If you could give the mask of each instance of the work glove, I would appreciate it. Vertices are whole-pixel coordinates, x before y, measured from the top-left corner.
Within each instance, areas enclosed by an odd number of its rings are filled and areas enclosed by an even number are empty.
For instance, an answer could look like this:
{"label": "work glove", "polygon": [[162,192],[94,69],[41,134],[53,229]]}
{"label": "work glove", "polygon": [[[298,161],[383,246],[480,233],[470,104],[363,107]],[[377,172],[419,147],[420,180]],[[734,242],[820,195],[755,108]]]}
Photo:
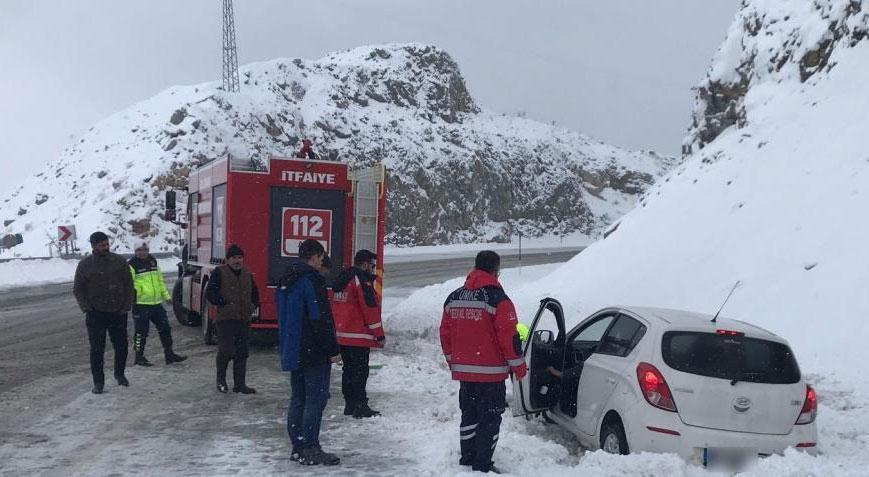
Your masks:
{"label": "work glove", "polygon": [[513,373],[517,380],[521,380],[527,373],[527,366],[524,362],[520,365],[511,367]]}
{"label": "work glove", "polygon": [[252,323],[256,323],[261,320],[260,311],[259,307],[257,306],[254,311],[251,317],[250,316],[250,320]]}

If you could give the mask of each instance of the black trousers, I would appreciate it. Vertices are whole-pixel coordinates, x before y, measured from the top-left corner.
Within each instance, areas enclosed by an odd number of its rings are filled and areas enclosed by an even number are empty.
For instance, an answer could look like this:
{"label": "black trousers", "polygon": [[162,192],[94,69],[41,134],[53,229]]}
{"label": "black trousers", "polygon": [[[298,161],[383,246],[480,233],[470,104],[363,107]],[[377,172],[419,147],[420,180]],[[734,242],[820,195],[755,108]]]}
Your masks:
{"label": "black trousers", "polygon": [[119,377],[124,375],[128,352],[127,319],[127,313],[112,313],[96,311],[86,312],[86,324],[90,346],[90,362],[94,385],[104,386],[104,357],[107,332],[111,341],[114,352],[114,376]]}
{"label": "black trousers", "polygon": [[502,414],[506,407],[506,384],[502,381],[489,383],[467,382],[460,382],[460,388],[459,397],[462,414],[460,428],[461,465],[470,465],[474,471],[488,472],[493,466],[492,457],[498,441]]}
{"label": "black trousers", "polygon": [[134,305],[132,310],[134,323],[134,330],[136,335],[141,335],[142,339],[141,346],[141,351],[144,351],[145,342],[149,333],[150,323],[153,323],[158,333],[162,346],[166,352],[171,351],[173,343],[167,314],[162,304],[155,305]]}
{"label": "black trousers", "polygon": [[360,404],[367,403],[367,398],[366,387],[369,374],[369,368],[370,348],[366,347],[345,346],[341,345],[340,348],[343,364],[342,383],[342,391],[347,407],[354,407]]}
{"label": "black trousers", "polygon": [[245,385],[246,363],[249,353],[249,340],[250,328],[247,322],[240,320],[223,320],[215,322],[215,326],[218,349],[216,360],[218,383],[226,383],[226,370],[229,360],[233,360],[233,371],[234,383],[236,387]]}

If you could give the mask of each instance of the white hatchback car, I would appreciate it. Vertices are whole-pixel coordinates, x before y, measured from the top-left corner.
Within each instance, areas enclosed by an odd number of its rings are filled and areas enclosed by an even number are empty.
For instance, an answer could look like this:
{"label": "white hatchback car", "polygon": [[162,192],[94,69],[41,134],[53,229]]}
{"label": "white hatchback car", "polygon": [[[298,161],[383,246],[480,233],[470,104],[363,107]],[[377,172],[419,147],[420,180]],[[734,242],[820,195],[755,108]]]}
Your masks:
{"label": "white hatchback car", "polygon": [[603,308],[567,332],[561,304],[553,298],[542,300],[523,351],[530,370],[522,380],[513,382],[514,415],[542,413],[574,434],[585,447],[623,454],[643,451],[676,453],[690,462],[709,467],[734,467],[758,456],[769,455],[793,447],[815,453],[817,440],[816,418],[817,400],[815,392],[803,379],[797,363],[786,341],[763,329],[736,320],[720,319],[713,323],[712,316],[677,310],[634,307]]}

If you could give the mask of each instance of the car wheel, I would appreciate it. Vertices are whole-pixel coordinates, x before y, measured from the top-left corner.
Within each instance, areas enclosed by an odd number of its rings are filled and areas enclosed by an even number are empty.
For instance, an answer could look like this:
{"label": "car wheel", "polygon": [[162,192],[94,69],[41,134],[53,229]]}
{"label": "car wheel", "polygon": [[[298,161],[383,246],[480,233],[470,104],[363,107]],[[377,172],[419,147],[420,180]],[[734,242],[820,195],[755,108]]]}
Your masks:
{"label": "car wheel", "polygon": [[202,314],[202,326],[204,342],[205,344],[210,346],[215,344],[215,329],[213,321],[211,318],[210,307],[204,298],[201,305]]}
{"label": "car wheel", "polygon": [[621,423],[616,419],[609,419],[602,427],[600,442],[601,449],[608,453],[614,454],[629,455],[629,449],[624,429]]}

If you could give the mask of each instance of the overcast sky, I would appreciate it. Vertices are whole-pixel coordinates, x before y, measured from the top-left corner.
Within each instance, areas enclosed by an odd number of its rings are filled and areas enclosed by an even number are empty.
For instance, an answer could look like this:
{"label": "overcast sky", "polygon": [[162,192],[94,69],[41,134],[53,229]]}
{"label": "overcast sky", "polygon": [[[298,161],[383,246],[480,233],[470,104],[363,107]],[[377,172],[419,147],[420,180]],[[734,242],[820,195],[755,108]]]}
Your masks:
{"label": "overcast sky", "polygon": [[[497,112],[526,112],[528,117],[565,126],[613,144],[677,154],[690,118],[693,86],[701,79],[739,6],[739,0],[460,0],[280,0],[235,0],[239,64],[282,57],[319,58],[328,52],[368,44],[411,41],[432,43],[447,50],[457,60],[473,95],[481,105]],[[0,189],[0,197],[11,191],[27,175],[33,174],[96,121],[175,84],[192,84],[221,78],[221,0],[0,0]]]}

